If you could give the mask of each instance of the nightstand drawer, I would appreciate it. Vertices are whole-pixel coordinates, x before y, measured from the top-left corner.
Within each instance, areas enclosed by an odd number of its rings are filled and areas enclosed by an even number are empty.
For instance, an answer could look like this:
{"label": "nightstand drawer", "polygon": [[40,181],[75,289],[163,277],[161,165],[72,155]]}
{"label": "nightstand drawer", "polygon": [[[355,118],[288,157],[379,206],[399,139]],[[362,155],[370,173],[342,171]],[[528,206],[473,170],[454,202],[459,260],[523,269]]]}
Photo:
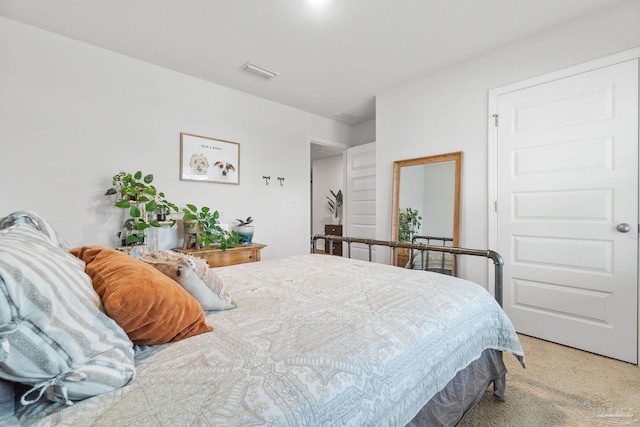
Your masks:
{"label": "nightstand drawer", "polygon": [[[341,242],[333,242],[332,247],[332,252],[333,250],[332,255],[341,256],[343,255],[343,246]],[[325,250],[326,254],[331,254],[329,250],[330,249],[328,244],[325,245]]]}
{"label": "nightstand drawer", "polygon": [[259,261],[260,257],[258,248],[253,250],[235,251],[227,250],[209,254],[198,255],[206,260],[210,267],[216,267],[232,265],[245,263]]}
{"label": "nightstand drawer", "polygon": [[208,264],[212,268],[239,264],[260,261],[260,251],[267,245],[256,243],[247,245],[243,245],[228,249],[224,251],[219,249],[186,249],[176,248],[175,251],[192,255],[204,259]]}
{"label": "nightstand drawer", "polygon": [[[324,235],[343,236],[343,226],[340,224],[326,224],[324,227]],[[332,254],[338,256],[343,256],[343,246],[342,242],[332,241]],[[325,254],[331,254],[330,250],[329,241],[325,241]]]}
{"label": "nightstand drawer", "polygon": [[331,224],[333,225],[325,225],[325,234],[328,235],[342,236],[343,230],[342,225],[335,225]]}

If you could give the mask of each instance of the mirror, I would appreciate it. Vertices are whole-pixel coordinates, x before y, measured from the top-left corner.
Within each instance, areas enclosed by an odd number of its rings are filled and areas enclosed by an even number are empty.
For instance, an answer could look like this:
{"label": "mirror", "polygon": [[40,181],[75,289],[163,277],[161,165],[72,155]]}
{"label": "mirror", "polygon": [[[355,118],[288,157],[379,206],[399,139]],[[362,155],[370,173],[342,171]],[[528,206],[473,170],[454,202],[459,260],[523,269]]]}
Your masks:
{"label": "mirror", "polygon": [[[460,189],[463,152],[444,154],[398,161],[394,161],[393,180],[392,223],[392,240],[396,240],[442,246],[459,247]],[[455,263],[452,255],[433,251],[426,253],[399,248],[397,252],[397,265],[434,271],[455,275]]]}

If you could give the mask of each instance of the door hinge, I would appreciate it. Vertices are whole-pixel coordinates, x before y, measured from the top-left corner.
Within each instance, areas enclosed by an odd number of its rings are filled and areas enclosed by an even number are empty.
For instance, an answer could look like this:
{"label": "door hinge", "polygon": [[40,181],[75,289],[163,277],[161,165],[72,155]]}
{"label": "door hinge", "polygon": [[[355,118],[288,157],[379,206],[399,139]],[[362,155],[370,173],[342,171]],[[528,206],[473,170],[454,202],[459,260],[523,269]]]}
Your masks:
{"label": "door hinge", "polygon": [[497,212],[498,212],[498,202],[496,201],[494,201],[494,211]]}
{"label": "door hinge", "polygon": [[494,126],[497,127],[498,127],[499,123],[499,116],[498,114],[495,114],[491,116],[494,118]]}

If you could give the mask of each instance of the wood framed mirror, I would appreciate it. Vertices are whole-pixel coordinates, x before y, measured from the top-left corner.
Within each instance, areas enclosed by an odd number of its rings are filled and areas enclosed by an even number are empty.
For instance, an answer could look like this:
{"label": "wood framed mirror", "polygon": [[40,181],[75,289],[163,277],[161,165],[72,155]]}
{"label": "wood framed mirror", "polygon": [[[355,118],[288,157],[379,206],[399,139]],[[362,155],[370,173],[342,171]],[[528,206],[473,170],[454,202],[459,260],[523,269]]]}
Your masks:
{"label": "wood framed mirror", "polygon": [[[412,242],[416,237],[415,242],[439,246],[459,247],[460,195],[463,152],[450,153],[404,160],[394,161],[393,172],[392,215],[392,240]],[[453,255],[436,252],[425,254],[418,251],[412,254],[408,249],[399,248],[397,254],[397,265],[403,267],[417,268],[455,275],[455,264]]]}

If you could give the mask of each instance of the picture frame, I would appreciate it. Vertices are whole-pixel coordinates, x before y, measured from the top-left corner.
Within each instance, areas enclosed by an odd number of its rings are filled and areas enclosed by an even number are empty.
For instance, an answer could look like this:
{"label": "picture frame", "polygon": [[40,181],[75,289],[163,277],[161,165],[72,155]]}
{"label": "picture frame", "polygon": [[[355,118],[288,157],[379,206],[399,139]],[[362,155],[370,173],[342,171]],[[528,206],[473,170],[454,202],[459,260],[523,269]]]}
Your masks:
{"label": "picture frame", "polygon": [[236,142],[207,137],[188,133],[180,133],[180,179],[187,181],[196,181],[240,185],[240,144]]}

